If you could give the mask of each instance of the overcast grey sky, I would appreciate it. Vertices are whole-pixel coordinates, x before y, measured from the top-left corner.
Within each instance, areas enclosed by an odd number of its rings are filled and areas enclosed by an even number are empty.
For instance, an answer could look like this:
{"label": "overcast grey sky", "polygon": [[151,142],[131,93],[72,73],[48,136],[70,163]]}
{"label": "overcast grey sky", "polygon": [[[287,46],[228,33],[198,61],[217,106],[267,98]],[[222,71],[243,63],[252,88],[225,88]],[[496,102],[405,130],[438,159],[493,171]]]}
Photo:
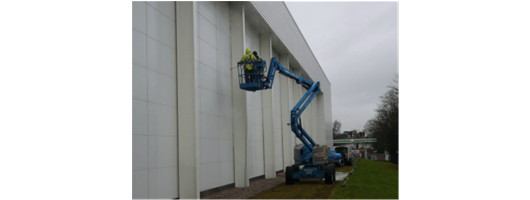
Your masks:
{"label": "overcast grey sky", "polygon": [[342,122],[342,132],[354,129],[361,130],[366,122],[375,116],[375,111],[382,95],[388,90],[387,86],[393,84],[392,80],[398,72],[398,2],[285,2],[303,35],[331,83],[332,97],[332,119]]}

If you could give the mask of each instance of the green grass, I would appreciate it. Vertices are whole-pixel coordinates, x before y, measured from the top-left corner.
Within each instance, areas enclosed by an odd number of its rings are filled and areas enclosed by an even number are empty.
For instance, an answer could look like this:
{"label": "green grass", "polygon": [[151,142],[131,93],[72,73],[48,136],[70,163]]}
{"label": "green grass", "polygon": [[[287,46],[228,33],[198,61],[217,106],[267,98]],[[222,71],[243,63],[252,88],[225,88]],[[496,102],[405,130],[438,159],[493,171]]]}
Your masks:
{"label": "green grass", "polygon": [[[284,183],[250,198],[251,199],[340,199],[398,199],[398,170],[396,165],[389,162],[373,161],[362,159],[359,163],[353,175],[349,175],[349,180],[346,187],[341,187],[344,181],[337,181],[332,184],[325,184],[323,180],[319,179],[303,179],[293,185],[287,185]],[[336,168],[336,172],[350,172],[354,166],[346,166]]]}
{"label": "green grass", "polygon": [[349,180],[346,187],[337,187],[334,189],[330,198],[335,199],[398,199],[398,165],[388,162],[374,161],[362,159],[359,163],[353,174],[348,176]]}
{"label": "green grass", "polygon": [[[330,198],[332,193],[335,188],[340,187],[343,181],[337,181],[332,184],[327,184],[321,179],[301,179],[300,182],[296,182],[292,185],[287,185],[284,183],[273,188],[263,192],[248,199],[326,199]],[[354,166],[346,166],[344,167],[335,168],[337,172],[349,172]]]}

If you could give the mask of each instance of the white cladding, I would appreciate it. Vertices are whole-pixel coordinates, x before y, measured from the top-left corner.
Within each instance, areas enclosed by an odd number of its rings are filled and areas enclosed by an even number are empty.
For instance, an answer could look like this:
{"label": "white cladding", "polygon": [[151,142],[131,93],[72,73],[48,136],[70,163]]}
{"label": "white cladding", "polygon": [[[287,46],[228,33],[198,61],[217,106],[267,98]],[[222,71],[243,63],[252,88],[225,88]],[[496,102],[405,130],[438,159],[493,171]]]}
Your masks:
{"label": "white cladding", "polygon": [[[231,60],[231,40],[244,40],[245,46],[260,53],[262,33],[272,33],[272,57],[289,56],[289,65],[291,70],[314,81],[321,81],[321,92],[307,108],[303,116],[303,126],[317,143],[331,145],[332,128],[330,84],[283,2],[236,2],[245,5],[245,38],[231,38],[230,8],[235,2],[201,2],[193,2],[195,13],[195,44],[196,82],[195,89],[197,100],[197,149],[190,150],[190,154],[196,154],[198,161],[197,191],[203,191],[235,183],[234,148],[233,110],[236,105],[232,105],[232,69],[237,61]],[[133,56],[132,60],[133,82],[132,108],[133,116],[133,150],[132,176],[133,180],[133,198],[179,198],[179,170],[178,144],[186,141],[177,141],[177,120],[187,116],[177,116],[177,69],[182,69],[177,67],[177,31],[175,2],[133,2],[132,28]],[[281,95],[280,91],[281,83],[279,78],[275,78],[272,90],[272,115],[274,140],[272,146],[264,146],[262,91],[246,92],[247,120],[239,123],[247,123],[247,166],[250,178],[265,175],[265,165],[264,148],[274,148],[274,171],[282,170],[284,165],[283,151],[292,151],[297,138],[291,133],[290,148],[284,150],[281,127],[289,125],[282,123]],[[289,80],[289,108],[292,108],[306,91],[293,80]],[[255,23],[253,16],[258,16],[259,23]]]}
{"label": "white cladding", "polygon": [[[248,164],[249,176],[251,178],[259,176],[264,175],[264,171],[263,132],[262,124],[263,120],[262,103],[262,93],[258,91],[259,92],[247,92],[247,124],[248,134],[247,141],[248,139],[247,154],[248,158],[250,161]],[[260,36],[255,27],[246,20],[245,23],[245,45],[253,51],[259,51],[260,47]]]}
{"label": "white cladding", "polygon": [[175,2],[133,2],[133,45],[133,100],[133,147],[132,151],[133,157],[132,175],[133,181],[133,198],[157,198],[178,197],[178,191],[171,188],[177,188],[178,177],[177,170],[177,128],[176,93],[177,89],[176,78],[176,55],[175,32]]}
{"label": "white cladding", "polygon": [[201,190],[209,189],[232,183],[234,182],[233,157],[232,112],[231,80],[230,71],[231,64],[229,60],[230,52],[230,39],[229,26],[230,22],[229,13],[229,2],[204,2],[198,2],[199,50],[199,79],[200,103],[199,116],[201,168],[201,178],[200,182]]}
{"label": "white cladding", "polygon": [[[281,116],[282,118],[281,111],[281,100],[280,87],[281,83],[279,78],[275,78],[272,90],[273,92],[273,114],[274,126],[273,130],[274,134],[274,146],[275,170],[278,171],[283,169],[283,157],[282,148],[283,150],[282,141],[282,130],[281,128],[282,124]],[[272,56],[279,59],[279,55],[273,50]]]}

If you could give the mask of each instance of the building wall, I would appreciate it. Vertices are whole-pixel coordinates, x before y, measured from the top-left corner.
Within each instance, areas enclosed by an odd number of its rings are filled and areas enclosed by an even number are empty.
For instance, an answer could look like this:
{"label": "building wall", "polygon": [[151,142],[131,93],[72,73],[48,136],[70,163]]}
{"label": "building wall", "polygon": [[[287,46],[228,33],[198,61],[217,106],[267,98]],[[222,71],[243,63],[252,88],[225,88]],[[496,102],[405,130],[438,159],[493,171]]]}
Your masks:
{"label": "building wall", "polygon": [[[298,90],[300,89],[296,86],[298,86],[296,83],[293,79],[290,79],[289,82],[290,82],[289,87],[291,92],[289,94],[289,100],[290,98],[289,105],[289,113],[291,108],[292,109],[297,102],[296,97],[297,97],[295,89]],[[293,149],[292,152],[294,153],[294,148],[295,145],[300,143],[300,142],[295,135],[296,134],[291,134],[291,149]],[[293,66],[290,62],[290,70],[296,72],[293,68]],[[291,163],[294,164],[294,154],[293,154],[292,153],[293,157],[291,160]],[[290,119],[289,122],[290,124]]]}
{"label": "building wall", "polygon": [[133,198],[149,198],[178,197],[177,151],[176,110],[176,54],[175,31],[175,2],[133,2],[133,26],[132,30],[133,38],[133,109],[133,147],[132,151],[133,157]]}
{"label": "building wall", "polygon": [[[133,190],[133,198],[177,198],[191,198],[179,191],[179,170],[181,174],[181,183],[196,176],[196,186],[185,187],[203,191],[235,183],[235,172],[234,131],[233,110],[237,105],[233,105],[232,68],[236,66],[232,59],[231,40],[244,39],[245,46],[260,53],[263,29],[271,23],[259,23],[253,24],[247,15],[244,38],[231,38],[231,8],[234,2],[195,2],[186,5],[193,7],[193,19],[189,26],[193,26],[193,62],[183,62],[183,56],[177,61],[178,52],[185,52],[186,48],[177,47],[177,15],[175,2],[133,2],[132,31],[133,41],[133,56],[132,60],[133,82],[132,109],[133,115],[132,148],[133,160],[132,166]],[[290,148],[284,149],[282,134],[282,121],[281,98],[279,78],[275,78],[272,90],[273,146],[264,146],[263,105],[262,92],[246,92],[246,120],[236,123],[247,123],[246,162],[249,178],[265,175],[265,149],[274,148],[274,170],[282,170],[284,165],[283,151],[292,151],[297,138],[291,133]],[[304,51],[287,49],[293,52],[288,52],[272,40],[272,56],[280,60],[280,56],[290,56],[288,64],[293,71],[299,74],[308,74],[308,78],[321,81],[322,91],[307,109],[303,116],[304,127],[318,144],[331,144],[331,107],[329,83],[322,72],[314,67],[320,67],[314,63],[305,64],[303,69],[299,61],[313,55],[302,55]],[[189,154],[183,149],[187,141],[178,141],[178,130],[184,126],[182,120],[188,118],[184,112],[186,105],[177,104],[177,92],[187,93],[177,83],[177,71],[183,69],[178,67],[178,63],[195,63],[185,67],[194,69],[194,84],[189,87],[197,105],[192,113],[196,116],[188,120],[195,122],[196,131],[189,131],[184,138],[195,139],[196,149],[191,148]],[[293,107],[305,92],[294,80],[289,80],[289,108]],[[245,11],[249,15],[257,12],[252,6],[256,2],[237,2],[245,5]],[[274,9],[280,8],[280,15],[285,15],[282,9],[283,3],[271,2],[257,5],[273,6]],[[190,164],[178,161],[189,155],[195,156],[196,163]],[[272,13],[260,11],[265,17]],[[283,33],[275,32],[274,37]],[[188,76],[180,72],[179,77],[183,76]],[[178,7],[182,17],[183,10]],[[179,102],[183,94],[179,94]]]}
{"label": "building wall", "polygon": [[229,6],[228,2],[203,2],[198,2],[199,50],[199,66],[200,70],[199,77],[200,107],[199,111],[200,135],[200,151],[201,159],[200,163],[201,179],[200,184],[202,190],[209,189],[232,183],[234,182],[233,155],[232,115],[231,78],[230,70],[231,66],[230,59],[230,25]]}
{"label": "building wall", "polygon": [[321,133],[326,133],[326,126],[325,121],[326,123],[325,114],[325,110],[324,105],[325,107],[324,99],[324,95],[321,93],[316,96],[317,103],[316,101],[315,107],[316,105],[316,114],[317,112],[316,118],[318,125],[318,133],[319,133],[316,138],[317,142],[317,143],[324,144],[328,141],[332,141],[332,137],[330,138],[327,137],[327,134],[323,134]]}
{"label": "building wall", "polygon": [[[249,161],[248,166],[249,174],[250,178],[260,176],[264,174],[263,129],[262,93],[258,91],[259,92],[247,92],[247,112],[248,134],[248,140],[247,153]],[[260,47],[260,35],[257,31],[255,27],[247,19],[245,22],[245,45],[253,51],[259,51]]]}
{"label": "building wall", "polygon": [[[299,95],[301,90],[298,84],[296,84],[295,80],[290,79],[291,84],[290,86],[292,91],[290,94],[290,98],[293,98],[291,99],[289,108],[291,108],[291,109],[297,104],[300,97],[300,95]],[[291,139],[292,147],[293,147],[298,144],[302,144],[301,143],[298,139],[293,133]],[[299,71],[299,70],[294,69],[294,61],[290,61],[290,70],[296,73],[300,72]],[[293,158],[293,164],[294,162],[294,156]]]}
{"label": "building wall", "polygon": [[[276,171],[283,169],[283,161],[282,130],[281,128],[282,124],[281,116],[282,118],[281,111],[281,97],[280,90],[281,84],[280,79],[276,77],[274,81],[273,88],[272,87],[273,95],[273,114],[274,126],[273,130],[274,134],[274,153],[275,163],[274,161]],[[272,57],[276,57],[279,62],[280,56],[274,49],[272,52]]]}

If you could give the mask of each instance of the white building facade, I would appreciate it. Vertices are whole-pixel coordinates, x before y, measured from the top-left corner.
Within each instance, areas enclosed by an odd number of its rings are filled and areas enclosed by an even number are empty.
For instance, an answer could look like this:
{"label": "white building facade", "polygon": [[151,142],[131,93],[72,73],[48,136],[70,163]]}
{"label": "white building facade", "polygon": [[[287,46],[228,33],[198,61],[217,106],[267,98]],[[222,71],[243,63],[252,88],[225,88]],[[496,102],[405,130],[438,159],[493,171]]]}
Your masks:
{"label": "white building facade", "polygon": [[272,89],[262,91],[248,92],[240,89],[237,75],[236,64],[242,57],[246,48],[256,51],[269,64],[271,58],[275,56],[283,66],[313,81],[320,81],[321,91],[302,115],[302,126],[318,144],[332,145],[331,93],[330,83],[283,2],[132,2],[133,74],[133,136],[132,162],[133,198],[200,198],[200,193],[222,187],[248,187],[250,179],[257,177],[274,178],[278,172],[293,164],[293,147],[298,141],[290,129],[290,111],[306,91],[294,81],[277,73]]}

